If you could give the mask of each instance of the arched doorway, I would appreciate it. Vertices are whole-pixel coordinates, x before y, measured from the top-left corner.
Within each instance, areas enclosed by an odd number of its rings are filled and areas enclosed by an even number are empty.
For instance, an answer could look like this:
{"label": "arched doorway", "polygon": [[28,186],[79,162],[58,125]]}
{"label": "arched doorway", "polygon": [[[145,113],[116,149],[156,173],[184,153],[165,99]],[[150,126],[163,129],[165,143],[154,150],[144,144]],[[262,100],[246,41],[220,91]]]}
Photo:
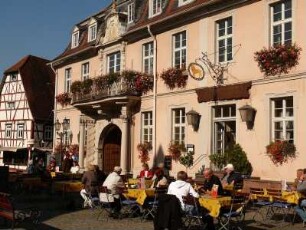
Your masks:
{"label": "arched doorway", "polygon": [[121,135],[122,135],[121,131],[117,126],[113,125],[110,125],[112,126],[106,128],[105,133],[103,130],[102,137],[104,139],[103,144],[103,171],[107,173],[112,172],[114,166],[120,166],[121,145]]}

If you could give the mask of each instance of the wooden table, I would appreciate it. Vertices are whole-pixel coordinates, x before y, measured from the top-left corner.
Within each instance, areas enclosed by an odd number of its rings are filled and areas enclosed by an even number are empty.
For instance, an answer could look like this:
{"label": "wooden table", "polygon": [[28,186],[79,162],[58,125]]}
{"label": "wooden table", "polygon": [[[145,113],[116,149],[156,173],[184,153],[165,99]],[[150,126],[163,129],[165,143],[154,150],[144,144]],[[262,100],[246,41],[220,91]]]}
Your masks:
{"label": "wooden table", "polygon": [[228,206],[230,206],[231,202],[231,197],[229,196],[220,196],[215,198],[209,195],[204,195],[199,198],[199,202],[201,206],[208,210],[210,212],[209,214],[213,217],[217,217],[219,216],[221,207]]}
{"label": "wooden table", "polygon": [[53,191],[58,191],[63,193],[63,197],[65,194],[65,193],[74,192],[80,192],[83,188],[83,184],[81,182],[77,181],[55,181],[54,183],[53,181],[52,187]]}

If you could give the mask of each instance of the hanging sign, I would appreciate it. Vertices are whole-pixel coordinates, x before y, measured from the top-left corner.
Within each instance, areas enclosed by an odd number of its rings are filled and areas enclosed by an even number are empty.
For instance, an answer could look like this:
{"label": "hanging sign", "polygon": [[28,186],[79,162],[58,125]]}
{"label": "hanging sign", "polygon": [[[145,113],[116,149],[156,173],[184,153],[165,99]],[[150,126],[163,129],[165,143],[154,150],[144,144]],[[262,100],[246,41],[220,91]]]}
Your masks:
{"label": "hanging sign", "polygon": [[199,64],[194,62],[189,64],[188,69],[189,74],[193,79],[198,80],[203,80],[205,75],[205,73],[203,67]]}

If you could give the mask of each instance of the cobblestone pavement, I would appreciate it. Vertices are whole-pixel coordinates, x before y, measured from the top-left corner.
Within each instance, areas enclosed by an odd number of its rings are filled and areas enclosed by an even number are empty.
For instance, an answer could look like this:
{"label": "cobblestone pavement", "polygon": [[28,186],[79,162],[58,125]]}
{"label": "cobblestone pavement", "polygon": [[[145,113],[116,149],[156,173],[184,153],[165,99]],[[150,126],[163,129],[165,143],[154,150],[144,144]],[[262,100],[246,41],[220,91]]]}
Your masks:
{"label": "cobblestone pavement", "polygon": [[[23,223],[15,228],[19,230],[28,229],[51,230],[66,230],[70,229],[91,230],[91,229],[98,230],[116,230],[120,229],[129,230],[153,230],[153,223],[149,220],[143,222],[138,218],[124,218],[119,220],[109,219],[107,220],[105,216],[97,218],[100,210],[83,209],[81,206],[82,200],[78,194],[67,194],[64,196],[61,194],[47,194],[44,192],[33,192],[31,193],[25,193],[16,197],[15,201],[20,208],[35,207],[42,210],[43,214],[40,225],[36,226],[28,223]],[[286,230],[299,229],[303,229],[302,223],[299,222],[293,225],[291,223],[280,221],[272,221],[256,222],[252,220],[253,211],[249,211],[246,216],[245,225],[242,229],[250,230],[273,229],[282,229]],[[0,229],[10,229],[10,226],[1,221],[0,224]]]}

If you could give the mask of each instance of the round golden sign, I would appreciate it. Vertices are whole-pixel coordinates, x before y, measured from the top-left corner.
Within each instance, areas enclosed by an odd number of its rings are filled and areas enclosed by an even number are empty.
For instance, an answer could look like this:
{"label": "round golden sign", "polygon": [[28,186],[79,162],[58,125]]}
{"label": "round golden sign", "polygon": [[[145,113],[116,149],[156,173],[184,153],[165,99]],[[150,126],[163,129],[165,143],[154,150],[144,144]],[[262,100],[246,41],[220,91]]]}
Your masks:
{"label": "round golden sign", "polygon": [[202,80],[204,78],[205,74],[203,67],[199,64],[194,62],[192,63],[190,63],[188,67],[188,71],[190,76],[196,80]]}

